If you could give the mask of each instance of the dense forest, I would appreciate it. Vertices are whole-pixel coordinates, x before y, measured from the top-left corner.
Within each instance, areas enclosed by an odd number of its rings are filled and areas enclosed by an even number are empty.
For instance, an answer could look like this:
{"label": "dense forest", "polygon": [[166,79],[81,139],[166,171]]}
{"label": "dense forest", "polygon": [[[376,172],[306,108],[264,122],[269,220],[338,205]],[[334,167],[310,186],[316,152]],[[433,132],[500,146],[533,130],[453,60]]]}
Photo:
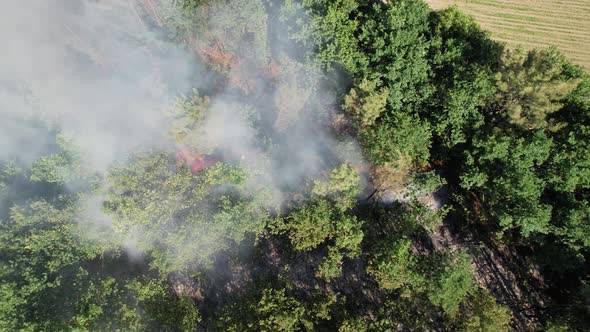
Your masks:
{"label": "dense forest", "polygon": [[0,61],[0,331],[581,331],[589,328],[590,313],[590,75],[555,49],[507,49],[457,8],[434,11],[422,0],[359,1],[355,0],[32,0],[7,4],[0,15],[5,52]]}

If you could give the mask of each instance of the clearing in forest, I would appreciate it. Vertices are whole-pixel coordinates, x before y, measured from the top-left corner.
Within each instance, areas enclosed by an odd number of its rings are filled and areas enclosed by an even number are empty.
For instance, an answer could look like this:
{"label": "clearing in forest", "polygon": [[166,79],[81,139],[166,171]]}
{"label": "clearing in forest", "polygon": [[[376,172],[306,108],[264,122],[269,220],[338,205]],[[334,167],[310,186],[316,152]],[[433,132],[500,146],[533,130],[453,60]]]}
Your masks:
{"label": "clearing in forest", "polygon": [[524,48],[542,48],[555,45],[576,63],[590,70],[590,0],[435,0],[426,0],[435,9],[440,9],[455,5],[468,14],[473,15],[481,26],[492,33],[492,37],[496,40],[506,42],[509,47],[520,45]]}

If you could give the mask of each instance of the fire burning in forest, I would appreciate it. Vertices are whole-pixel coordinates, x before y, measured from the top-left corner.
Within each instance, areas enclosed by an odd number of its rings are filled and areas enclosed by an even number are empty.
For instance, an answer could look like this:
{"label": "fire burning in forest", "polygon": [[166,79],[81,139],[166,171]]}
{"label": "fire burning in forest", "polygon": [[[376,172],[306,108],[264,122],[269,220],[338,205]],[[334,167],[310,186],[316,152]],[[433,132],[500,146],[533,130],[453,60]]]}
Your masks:
{"label": "fire burning in forest", "polygon": [[177,154],[177,160],[182,162],[194,173],[204,170],[214,165],[219,161],[216,157],[209,155],[201,155],[195,152],[185,149],[181,149]]}

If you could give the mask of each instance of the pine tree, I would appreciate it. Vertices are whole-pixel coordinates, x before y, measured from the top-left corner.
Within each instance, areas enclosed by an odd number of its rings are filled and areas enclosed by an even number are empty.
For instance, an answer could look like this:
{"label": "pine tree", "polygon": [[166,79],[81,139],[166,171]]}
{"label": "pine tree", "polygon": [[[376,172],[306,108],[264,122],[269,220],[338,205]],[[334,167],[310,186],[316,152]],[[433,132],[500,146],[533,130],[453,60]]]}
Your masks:
{"label": "pine tree", "polygon": [[564,56],[555,49],[541,50],[533,50],[526,52],[520,49],[505,52],[502,62],[502,66],[496,77],[498,92],[496,98],[502,112],[507,117],[509,122],[528,130],[537,129],[544,129],[555,130],[560,126],[549,118],[562,107],[560,101],[577,87],[577,80],[570,79],[563,73],[567,62]]}

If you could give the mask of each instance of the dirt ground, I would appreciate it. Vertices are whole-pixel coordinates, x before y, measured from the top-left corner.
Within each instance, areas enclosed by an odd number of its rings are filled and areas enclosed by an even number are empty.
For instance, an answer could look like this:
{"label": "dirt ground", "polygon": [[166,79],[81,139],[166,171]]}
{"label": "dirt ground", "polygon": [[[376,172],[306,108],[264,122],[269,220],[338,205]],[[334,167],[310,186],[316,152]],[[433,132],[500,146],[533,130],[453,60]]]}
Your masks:
{"label": "dirt ground", "polygon": [[508,307],[514,315],[513,327],[515,331],[534,331],[539,326],[542,309],[546,303],[546,286],[537,266],[534,262],[529,261],[514,250],[490,240],[486,237],[480,237],[468,229],[455,227],[452,222],[447,222],[430,235],[431,244],[434,250],[464,250],[470,255],[476,280],[480,286],[486,289],[496,298],[499,303]]}

